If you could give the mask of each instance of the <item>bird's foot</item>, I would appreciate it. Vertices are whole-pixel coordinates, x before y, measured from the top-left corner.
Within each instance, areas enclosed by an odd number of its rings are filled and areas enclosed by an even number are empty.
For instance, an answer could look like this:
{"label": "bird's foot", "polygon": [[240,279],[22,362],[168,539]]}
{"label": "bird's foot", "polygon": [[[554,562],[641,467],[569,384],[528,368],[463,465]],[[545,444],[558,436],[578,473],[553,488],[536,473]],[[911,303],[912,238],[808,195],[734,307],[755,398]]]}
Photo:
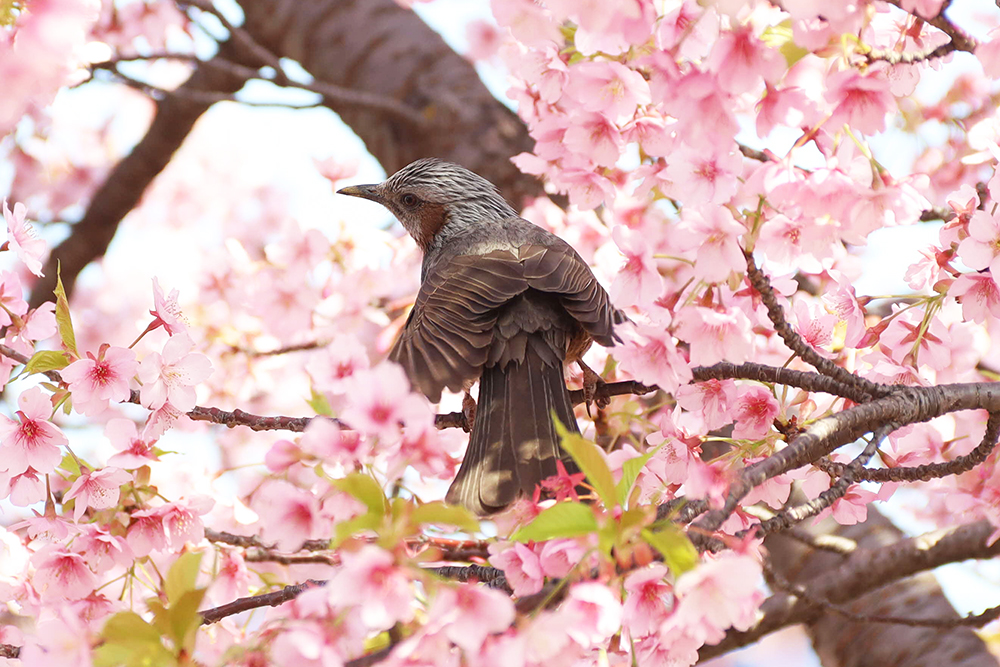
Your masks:
{"label": "bird's foot", "polygon": [[576,361],[583,372],[583,387],[584,401],[588,416],[591,416],[591,404],[593,403],[599,409],[606,408],[610,403],[610,398],[606,396],[597,396],[597,389],[606,383],[600,375],[581,360]]}
{"label": "bird's foot", "polygon": [[473,428],[476,416],[477,406],[476,402],[468,392],[466,392],[462,401],[462,412],[464,420],[462,426],[463,430],[468,434]]}

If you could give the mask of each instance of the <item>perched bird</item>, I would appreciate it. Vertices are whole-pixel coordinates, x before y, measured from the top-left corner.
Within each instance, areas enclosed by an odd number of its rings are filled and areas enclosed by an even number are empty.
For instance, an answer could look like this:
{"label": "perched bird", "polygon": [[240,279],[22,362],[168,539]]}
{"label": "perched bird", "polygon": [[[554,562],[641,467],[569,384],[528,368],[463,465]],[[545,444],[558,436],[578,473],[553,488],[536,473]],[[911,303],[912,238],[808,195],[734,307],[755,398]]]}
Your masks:
{"label": "perched bird", "polygon": [[478,402],[466,456],[446,498],[483,516],[505,508],[521,494],[531,497],[539,481],[556,474],[560,458],[571,473],[578,469],[561,449],[552,414],[570,429],[579,431],[564,377],[564,363],[577,362],[593,341],[609,347],[618,340],[613,327],[624,320],[579,254],[561,238],[519,217],[491,182],[460,166],[428,157],[411,163],[380,184],[349,186],[338,193],[370,199],[390,209],[423,251],[421,285],[409,317],[388,357],[401,364],[415,388],[437,403],[443,389],[466,391],[479,380]]}

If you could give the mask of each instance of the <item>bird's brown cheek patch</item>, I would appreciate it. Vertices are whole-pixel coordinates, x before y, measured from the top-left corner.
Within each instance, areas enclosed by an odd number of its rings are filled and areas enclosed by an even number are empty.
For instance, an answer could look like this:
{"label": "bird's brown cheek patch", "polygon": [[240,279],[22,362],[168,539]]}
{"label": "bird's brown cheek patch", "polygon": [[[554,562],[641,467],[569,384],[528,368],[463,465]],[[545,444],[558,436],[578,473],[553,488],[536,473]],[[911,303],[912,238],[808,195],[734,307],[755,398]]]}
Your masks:
{"label": "bird's brown cheek patch", "polygon": [[426,202],[420,207],[419,216],[419,233],[414,235],[419,246],[426,252],[437,234],[444,225],[446,221],[446,211],[444,205]]}

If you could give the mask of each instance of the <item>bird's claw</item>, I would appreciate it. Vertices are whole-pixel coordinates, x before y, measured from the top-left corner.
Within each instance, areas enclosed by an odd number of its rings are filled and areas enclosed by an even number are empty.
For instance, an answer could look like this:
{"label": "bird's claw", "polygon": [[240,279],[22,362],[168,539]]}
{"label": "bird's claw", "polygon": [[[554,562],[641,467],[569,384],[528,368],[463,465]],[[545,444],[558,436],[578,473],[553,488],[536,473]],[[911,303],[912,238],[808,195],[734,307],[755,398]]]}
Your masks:
{"label": "bird's claw", "polygon": [[463,422],[462,427],[464,432],[470,433],[473,428],[476,416],[477,406],[476,402],[468,392],[466,392],[462,401],[462,406]]}
{"label": "bird's claw", "polygon": [[582,389],[588,417],[591,417],[591,404],[593,403],[599,409],[605,409],[610,403],[610,398],[606,396],[597,396],[597,392],[598,388],[606,384],[602,377],[582,361],[577,361],[583,373],[583,385]]}

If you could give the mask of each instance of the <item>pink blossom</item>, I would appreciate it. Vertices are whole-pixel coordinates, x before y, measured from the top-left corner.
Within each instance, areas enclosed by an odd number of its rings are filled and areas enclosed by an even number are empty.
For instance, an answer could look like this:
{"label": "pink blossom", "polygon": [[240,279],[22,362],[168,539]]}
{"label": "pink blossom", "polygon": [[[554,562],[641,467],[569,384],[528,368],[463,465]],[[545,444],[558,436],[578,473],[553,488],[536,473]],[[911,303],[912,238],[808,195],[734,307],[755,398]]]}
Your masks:
{"label": "pink blossom", "polygon": [[949,290],[949,294],[961,302],[964,320],[985,323],[988,318],[1000,318],[1000,288],[991,275],[977,274],[963,274],[957,278]]}
{"label": "pink blossom", "polygon": [[985,211],[976,211],[972,216],[968,226],[969,236],[959,243],[958,253],[963,262],[971,268],[977,270],[989,269],[992,278],[996,281],[1000,281],[1000,218],[989,214]]}
{"label": "pink blossom", "polygon": [[677,613],[684,624],[696,637],[706,642],[715,643],[722,639],[727,629],[731,627],[741,631],[749,629],[756,620],[757,610],[764,597],[760,589],[763,582],[760,564],[750,557],[727,552],[716,558],[702,562],[698,567],[681,575],[675,585],[675,592],[679,600]]}
{"label": "pink blossom", "polygon": [[821,224],[817,221],[798,218],[794,220],[780,214],[769,218],[761,228],[757,249],[765,254],[770,262],[776,262],[785,266],[817,273],[825,270],[823,260],[829,256],[831,247],[836,241],[836,228],[829,224]]}
{"label": "pink blossom", "polygon": [[347,393],[349,386],[349,379],[356,371],[369,368],[370,364],[367,352],[364,346],[356,336],[349,334],[338,334],[332,338],[329,345],[317,355],[313,356],[307,364],[307,370],[318,390],[335,394]]}
{"label": "pink blossom", "polygon": [[591,210],[603,204],[609,204],[614,201],[616,193],[614,186],[610,180],[591,168],[570,168],[562,171],[557,177],[553,178],[553,182],[567,193],[572,204],[582,210]]}
{"label": "pink blossom", "polygon": [[13,322],[11,315],[22,316],[28,312],[28,304],[23,298],[23,290],[20,279],[16,273],[9,271],[0,271],[0,326],[10,326]]}
{"label": "pink blossom", "polygon": [[92,638],[84,619],[79,613],[68,605],[62,606],[53,605],[52,616],[40,619],[34,630],[34,636],[21,647],[19,663],[36,667],[89,667],[93,664],[92,653]]}
{"label": "pink blossom", "polygon": [[503,545],[499,543],[491,543],[489,547],[490,555],[489,561],[491,565],[503,570],[516,596],[520,597],[536,593],[541,590],[544,581],[544,577],[540,561],[537,555],[525,545],[518,542],[511,545]]}
{"label": "pink blossom", "polygon": [[558,26],[553,20],[549,12],[530,0],[492,0],[491,7],[495,18],[500,26],[508,28],[516,40],[529,47],[543,47],[548,43],[562,43],[562,38]]}
{"label": "pink blossom", "polygon": [[563,146],[566,150],[599,166],[612,167],[619,159],[624,148],[624,141],[617,126],[603,114],[588,112],[574,113],[563,137]]}
{"label": "pink blossom", "polygon": [[623,623],[633,638],[639,638],[656,632],[667,616],[672,606],[672,589],[665,581],[668,571],[667,567],[660,563],[655,563],[645,568],[632,572],[625,579],[624,585],[627,595],[623,610]]}
{"label": "pink blossom", "polygon": [[544,542],[538,555],[543,575],[554,578],[564,578],[578,564],[586,551],[585,547],[576,540],[570,539],[555,539]]}
{"label": "pink blossom", "polygon": [[153,552],[165,550],[168,544],[166,531],[162,517],[156,511],[152,510],[139,510],[131,514],[131,522],[126,533],[126,540],[129,547],[136,557],[140,558]]}
{"label": "pink blossom", "polygon": [[319,499],[315,494],[284,481],[273,481],[264,486],[254,498],[253,508],[259,513],[263,533],[268,540],[276,542],[281,548],[290,549],[298,548],[304,541],[325,536],[330,526],[330,521],[322,514]]}
{"label": "pink blossom", "polygon": [[569,67],[569,84],[566,89],[566,94],[573,98],[584,110],[604,115],[612,122],[622,119],[631,119],[639,105],[649,104],[651,100],[648,84],[640,73],[616,61],[600,60],[585,60]]}
{"label": "pink blossom", "polygon": [[471,61],[486,61],[492,59],[497,53],[503,40],[503,36],[494,24],[483,20],[473,20],[466,25],[466,34],[469,46],[466,55]]}
{"label": "pink blossom", "polygon": [[134,351],[126,348],[109,346],[105,344],[100,347],[99,353],[96,358],[88,351],[88,358],[81,359],[71,364],[62,371],[62,378],[69,384],[73,397],[74,408],[83,415],[91,416],[106,410],[109,401],[124,402],[130,398],[129,380],[135,375],[139,368]]}
{"label": "pink blossom", "polygon": [[42,265],[41,258],[46,250],[46,243],[38,238],[33,227],[25,221],[26,207],[21,203],[14,203],[13,212],[9,210],[6,200],[3,201],[3,212],[7,228],[7,238],[10,245],[16,252],[19,258],[31,272],[37,276],[42,276]]}
{"label": "pink blossom", "polygon": [[687,470],[687,475],[684,481],[684,487],[686,495],[691,498],[706,499],[712,508],[720,508],[724,503],[730,482],[730,477],[719,463],[707,464],[698,459],[692,459],[689,463]]}
{"label": "pink blossom", "polygon": [[110,532],[107,527],[91,524],[85,524],[80,527],[81,533],[74,539],[73,546],[78,553],[82,554],[89,567],[95,572],[103,572],[115,566],[126,568],[132,564],[134,557],[125,539]]}
{"label": "pink blossom", "polygon": [[219,550],[219,558],[218,575],[212,583],[211,590],[215,599],[222,600],[233,600],[248,594],[251,575],[240,550],[232,549]]}
{"label": "pink blossom", "polygon": [[730,93],[737,95],[754,89],[762,79],[769,84],[777,82],[786,68],[786,61],[779,51],[769,47],[759,40],[753,33],[753,25],[745,24],[721,34],[708,59],[707,67],[717,74],[720,87]]}
{"label": "pink blossom", "polygon": [[74,515],[74,521],[79,522],[88,507],[96,509],[105,509],[117,506],[119,499],[121,485],[131,481],[131,475],[122,469],[111,467],[81,473],[63,498],[67,500],[75,498]]}
{"label": "pink blossom", "polygon": [[371,437],[376,437],[387,443],[397,443],[402,437],[401,425],[423,423],[431,413],[430,404],[424,398],[410,391],[409,382],[400,366],[390,362],[384,362],[371,369],[359,370],[353,374],[344,412],[353,427]]}
{"label": "pink blossom", "polygon": [[43,596],[76,599],[84,597],[93,591],[97,584],[97,578],[87,565],[85,558],[81,555],[53,545],[36,553],[32,558],[35,568],[33,579],[34,586]]}
{"label": "pink blossom", "polygon": [[827,356],[833,356],[825,348],[831,344],[833,340],[834,327],[837,323],[837,316],[827,313],[817,301],[806,299],[799,299],[794,302],[793,311],[795,318],[795,329],[806,343],[822,355]]}
{"label": "pink blossom", "polygon": [[975,55],[979,60],[987,77],[994,79],[1000,78],[1000,28],[994,28],[988,35],[989,39],[980,42],[975,50]]}
{"label": "pink blossom", "polygon": [[739,440],[757,440],[769,434],[775,418],[781,410],[770,389],[756,385],[740,388],[740,395],[736,402],[736,424],[733,428],[733,437]]}
{"label": "pink blossom", "polygon": [[877,499],[877,494],[854,485],[848,489],[845,495],[833,502],[831,507],[827,508],[816,517],[816,522],[831,513],[835,521],[842,525],[848,526],[864,522],[867,518],[868,504]]}
{"label": "pink blossom", "polygon": [[697,457],[700,450],[698,446],[687,442],[676,434],[654,433],[647,438],[650,445],[659,448],[656,452],[648,461],[643,476],[648,472],[655,477],[664,485],[678,485],[688,478],[688,468]]}
{"label": "pink blossom", "polygon": [[20,474],[12,474],[8,472],[0,472],[0,498],[9,498],[11,504],[20,507],[27,507],[45,499],[47,495],[46,476],[30,467]]}
{"label": "pink blossom", "polygon": [[395,565],[391,554],[373,545],[366,545],[357,551],[344,553],[342,557],[343,564],[326,587],[330,604],[342,608],[354,608],[359,612],[362,623],[371,630],[381,631],[391,628],[396,622],[410,622],[414,614],[412,585],[406,572]]}
{"label": "pink blossom", "polygon": [[612,238],[625,257],[624,264],[617,274],[610,288],[610,296],[615,303],[622,305],[633,305],[648,306],[661,296],[663,291],[663,280],[658,271],[651,246],[645,236],[637,231],[618,224],[612,231]]}
{"label": "pink blossom", "polygon": [[897,363],[926,364],[938,371],[948,368],[952,362],[952,356],[949,344],[951,337],[944,325],[938,318],[933,318],[925,325],[923,309],[911,309],[898,313],[879,338],[880,347]]}
{"label": "pink blossom", "polygon": [[675,395],[678,405],[686,411],[699,415],[703,420],[705,430],[715,430],[732,422],[737,399],[737,386],[733,380],[712,380],[684,385],[677,388]]}
{"label": "pink blossom", "polygon": [[[665,194],[685,202],[696,202],[700,205],[721,204],[730,200],[737,191],[743,164],[742,155],[735,151],[718,151],[681,147],[671,153],[663,175],[671,182],[671,186],[663,188]],[[741,226],[736,226],[734,233],[745,231]],[[724,219],[723,226],[727,226],[728,220]]]}
{"label": "pink blossom", "polygon": [[743,311],[733,309],[723,312],[699,306],[683,308],[678,314],[676,320],[676,333],[678,338],[689,343],[691,365],[710,365],[724,360],[740,364],[748,358],[752,347],[752,333],[750,323]]}
{"label": "pink blossom", "polygon": [[155,450],[156,439],[145,436],[140,437],[135,424],[132,420],[121,418],[115,418],[108,421],[105,427],[105,436],[119,452],[108,459],[109,464],[130,470],[139,468],[152,462],[159,460]]}
{"label": "pink blossom", "polygon": [[49,338],[57,333],[57,325],[54,313],[55,306],[54,302],[48,301],[21,317],[20,321],[16,321],[8,328],[4,338],[8,345],[27,355],[33,354],[35,342]]}
{"label": "pink blossom", "polygon": [[155,409],[169,403],[179,411],[188,411],[196,405],[195,385],[205,380],[211,375],[212,369],[211,363],[205,355],[191,351],[195,345],[193,341],[185,332],[170,338],[164,346],[162,354],[154,352],[146,356],[142,361],[138,371],[139,377],[143,384],[140,393],[141,402],[145,407]]}
{"label": "pink blossom", "polygon": [[677,134],[685,138],[687,145],[699,148],[728,150],[739,128],[733,112],[735,105],[728,95],[720,89],[717,78],[710,74],[695,70],[681,78],[674,90],[671,99],[667,100],[665,105],[666,111],[678,119]]}
{"label": "pink blossom", "polygon": [[685,214],[678,228],[681,237],[680,242],[684,248],[696,250],[696,258],[694,268],[696,276],[708,282],[722,282],[733,272],[745,269],[746,263],[738,238],[747,231],[745,227],[734,219],[732,214],[726,207],[713,207],[706,213]]}
{"label": "pink blossom", "polygon": [[148,312],[155,318],[146,330],[150,331],[162,325],[171,337],[177,333],[186,333],[187,325],[178,305],[178,290],[172,290],[169,296],[165,296],[163,291],[158,282],[158,278],[153,277],[154,309]]}
{"label": "pink blossom", "polygon": [[886,115],[895,108],[895,100],[889,89],[889,81],[883,76],[876,74],[866,76],[859,74],[853,67],[831,74],[827,79],[826,100],[836,107],[827,124],[834,129],[846,123],[856,130],[866,134],[874,134],[884,129]]}
{"label": "pink blossom", "polygon": [[52,472],[63,456],[59,446],[69,443],[60,429],[49,421],[52,411],[51,403],[39,387],[32,387],[21,394],[18,399],[19,410],[15,413],[16,421],[0,414],[0,463],[8,475],[19,475],[31,468],[41,474]]}
{"label": "pink blossom", "polygon": [[428,612],[428,622],[431,627],[442,627],[447,638],[469,654],[479,650],[488,635],[505,631],[513,623],[515,616],[514,606],[509,596],[497,590],[470,584],[454,586],[440,586]]}
{"label": "pink blossom", "polygon": [[837,283],[836,290],[827,292],[823,297],[823,301],[837,318],[837,328],[844,328],[844,345],[850,347],[857,346],[866,333],[865,320],[865,311],[857,300],[853,286],[841,273],[835,271],[834,275]]}
{"label": "pink blossom", "polygon": [[641,324],[623,330],[624,343],[616,348],[615,355],[623,370],[640,382],[657,385],[667,391],[671,391],[691,380],[691,368],[678,350],[673,337],[666,328]]}
{"label": "pink blossom", "polygon": [[758,115],[756,121],[756,132],[758,137],[766,138],[775,127],[783,125],[793,127],[802,125],[805,120],[804,110],[812,105],[809,100],[800,88],[793,86],[777,88],[767,84],[764,95],[758,105]]}
{"label": "pink blossom", "polygon": [[622,619],[622,607],[618,598],[606,585],[594,582],[586,582],[572,586],[560,610],[562,614],[574,620],[567,628],[568,635],[583,648],[598,647],[620,631]]}

